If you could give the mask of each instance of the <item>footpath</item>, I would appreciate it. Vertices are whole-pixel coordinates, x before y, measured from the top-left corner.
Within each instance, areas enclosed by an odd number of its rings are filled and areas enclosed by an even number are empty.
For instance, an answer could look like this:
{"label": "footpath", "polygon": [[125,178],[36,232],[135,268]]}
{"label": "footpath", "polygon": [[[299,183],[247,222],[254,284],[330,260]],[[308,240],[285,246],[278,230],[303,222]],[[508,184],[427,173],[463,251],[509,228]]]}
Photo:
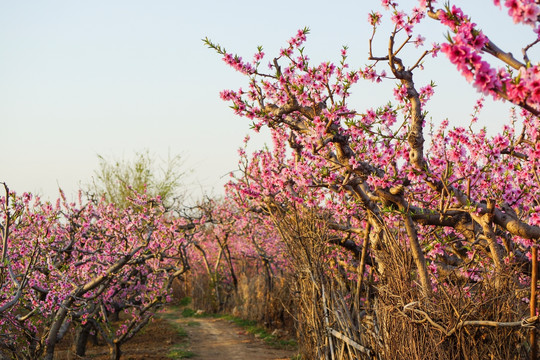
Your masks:
{"label": "footpath", "polygon": [[187,334],[187,345],[183,348],[187,353],[185,358],[192,356],[193,359],[204,360],[288,360],[296,354],[293,350],[276,349],[266,344],[260,339],[255,338],[254,336],[232,322],[224,319],[216,318],[206,318],[204,317],[191,319],[179,317],[175,320],[168,319],[177,323]]}

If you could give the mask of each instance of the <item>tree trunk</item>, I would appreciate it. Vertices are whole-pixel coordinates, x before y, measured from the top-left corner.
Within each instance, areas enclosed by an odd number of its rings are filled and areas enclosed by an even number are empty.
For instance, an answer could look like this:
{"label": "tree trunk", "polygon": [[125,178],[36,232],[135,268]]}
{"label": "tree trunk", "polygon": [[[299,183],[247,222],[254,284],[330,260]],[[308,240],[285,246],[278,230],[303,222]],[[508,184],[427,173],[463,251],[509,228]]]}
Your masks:
{"label": "tree trunk", "polygon": [[78,356],[85,356],[86,352],[86,348],[89,336],[89,330],[84,326],[78,330],[75,341],[75,354]]}
{"label": "tree trunk", "polygon": [[86,352],[87,345],[90,338],[90,333],[93,327],[90,323],[86,323],[78,328],[75,340],[75,353],[76,355],[81,357],[85,356]]}
{"label": "tree trunk", "polygon": [[110,343],[110,359],[113,360],[120,360],[122,352],[121,351],[121,345],[119,342],[113,341],[111,345]]}

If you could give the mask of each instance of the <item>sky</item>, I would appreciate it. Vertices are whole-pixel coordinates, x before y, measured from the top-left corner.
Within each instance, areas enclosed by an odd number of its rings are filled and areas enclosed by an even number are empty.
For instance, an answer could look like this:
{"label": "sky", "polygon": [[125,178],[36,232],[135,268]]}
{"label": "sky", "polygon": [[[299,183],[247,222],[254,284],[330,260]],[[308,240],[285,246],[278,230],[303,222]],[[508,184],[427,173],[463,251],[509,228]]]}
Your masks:
{"label": "sky", "polygon": [[[371,9],[378,9],[378,1],[292,1],[276,0],[269,2],[248,1],[120,0],[100,1],[46,0],[0,1],[0,180],[19,193],[28,191],[53,199],[57,197],[59,187],[73,196],[82,184],[89,183],[98,167],[98,154],[110,159],[131,159],[137,151],[148,151],[158,158],[167,158],[168,154],[182,156],[185,170],[190,173],[185,182],[188,193],[195,197],[203,193],[219,195],[230,171],[237,169],[237,150],[249,132],[249,120],[237,117],[219,95],[220,90],[247,87],[246,79],[229,68],[216,53],[205,47],[201,39],[206,37],[249,60],[261,44],[269,61],[299,28],[307,26],[311,29],[305,49],[314,64],[324,61],[337,61],[342,45],[349,46],[351,68],[360,67],[367,63],[368,39],[371,33],[366,17]],[[436,122],[448,117],[453,124],[467,124],[473,106],[479,96],[459,75],[444,57],[427,60],[425,70],[417,75],[416,82],[420,87],[433,79],[439,87],[428,109]],[[531,34],[516,26],[488,0],[451,2],[463,4],[486,34],[502,48],[519,55],[521,49]],[[392,99],[391,87],[377,87],[362,82],[353,90],[352,107],[361,110],[383,104]],[[496,131],[507,118],[509,104],[488,102],[478,126],[488,126]],[[444,40],[445,29],[434,21],[428,21],[422,31],[427,43]],[[264,134],[252,134],[254,148],[262,146],[269,137]],[[383,52],[388,36],[382,30],[375,40]]]}

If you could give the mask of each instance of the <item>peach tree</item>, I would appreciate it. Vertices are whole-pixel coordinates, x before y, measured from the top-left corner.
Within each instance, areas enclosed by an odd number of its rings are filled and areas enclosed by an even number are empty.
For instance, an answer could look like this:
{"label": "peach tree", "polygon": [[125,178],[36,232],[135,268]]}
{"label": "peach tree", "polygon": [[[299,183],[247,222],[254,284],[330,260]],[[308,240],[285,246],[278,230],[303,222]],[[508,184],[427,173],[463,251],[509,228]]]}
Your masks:
{"label": "peach tree", "polygon": [[[529,59],[529,51],[539,40],[523,44],[522,60],[499,48],[461,9],[450,4],[438,7],[435,1],[420,1],[409,11],[404,11],[397,2],[382,0],[388,16],[373,10],[367,17],[374,31],[368,40],[369,54],[366,66],[354,67],[347,62],[348,50],[345,46],[337,63],[312,64],[304,49],[308,28],[302,29],[268,62],[261,46],[251,60],[245,60],[206,38],[205,44],[223,56],[223,61],[247,77],[247,89],[222,91],[221,98],[231,102],[235,113],[250,120],[256,132],[265,126],[270,132],[274,147],[242,155],[241,174],[232,182],[237,192],[276,219],[285,241],[292,243],[316,231],[328,246],[325,277],[341,277],[340,312],[323,299],[320,316],[325,318],[316,355],[345,352],[352,358],[377,354],[381,358],[451,358],[455,356],[518,358],[537,345],[533,338],[528,346],[523,331],[534,329],[539,322],[535,307],[529,314],[526,302],[535,303],[536,284],[531,284],[531,250],[540,238],[540,178],[538,172],[540,158],[539,81],[540,68]],[[453,125],[448,121],[429,121],[426,107],[434,93],[434,83],[416,84],[414,75],[423,69],[424,63],[443,53],[480,95],[515,105],[500,133],[493,135],[474,126],[485,101],[479,99],[466,126]],[[356,109],[349,97],[355,86],[367,83],[395,83],[390,100],[366,109]],[[540,7],[533,1],[509,0],[502,4],[514,22],[530,26],[534,39],[538,39]],[[448,30],[448,42],[427,46],[415,27],[424,21],[437,21]],[[386,16],[391,26],[389,37],[381,39],[378,31]],[[375,44],[386,41],[386,51],[378,54]],[[330,297],[321,286],[315,290],[324,298]],[[499,346],[503,337],[511,339],[508,346]],[[322,284],[322,280],[313,277],[312,282]],[[482,327],[490,330],[482,336]]]}

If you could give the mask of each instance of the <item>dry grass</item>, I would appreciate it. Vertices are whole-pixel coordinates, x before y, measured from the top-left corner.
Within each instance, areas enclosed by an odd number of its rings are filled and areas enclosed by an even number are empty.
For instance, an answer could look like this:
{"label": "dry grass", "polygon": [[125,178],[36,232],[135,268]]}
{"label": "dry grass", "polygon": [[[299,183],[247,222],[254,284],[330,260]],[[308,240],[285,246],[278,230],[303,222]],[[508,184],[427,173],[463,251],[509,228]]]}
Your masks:
{"label": "dry grass", "polygon": [[293,277],[289,275],[276,275],[269,279],[265,273],[254,268],[238,266],[238,284],[236,289],[231,285],[225,282],[218,284],[221,297],[221,304],[217,301],[214,289],[215,284],[210,281],[210,277],[205,274],[191,275],[188,287],[189,291],[177,291],[179,295],[192,297],[192,306],[196,309],[210,313],[225,312],[241,318],[254,321],[271,329],[278,328],[291,335],[294,333],[294,321],[288,310],[293,306],[290,287]]}
{"label": "dry grass", "polygon": [[302,354],[309,359],[471,359],[528,359],[527,327],[500,327],[469,325],[463,326],[464,322],[472,320],[487,320],[495,322],[515,322],[527,317],[527,305],[520,299],[526,289],[520,288],[515,269],[507,268],[504,276],[494,277],[485,276],[483,280],[475,282],[458,276],[455,271],[439,277],[436,291],[426,298],[417,282],[415,265],[407,245],[394,241],[387,241],[372,253],[383,272],[379,272],[374,268],[364,274],[361,283],[350,276],[352,270],[340,264],[340,252],[328,244],[332,233],[318,217],[308,212],[301,214],[297,211],[275,220],[294,260],[296,280],[294,290],[296,297],[298,335]]}
{"label": "dry grass", "polygon": [[[528,317],[528,306],[521,299],[528,296],[528,290],[521,285],[516,276],[524,271],[508,266],[500,276],[485,276],[480,280],[473,281],[461,275],[459,270],[477,267],[477,263],[471,262],[432,278],[437,290],[426,296],[418,283],[416,266],[407,244],[392,230],[386,229],[385,237],[376,248],[369,251],[373,266],[360,271],[360,259],[352,257],[338,246],[329,244],[336,238],[336,232],[329,229],[319,214],[304,209],[274,216],[274,221],[287,247],[292,264],[292,273],[269,278],[255,263],[238,262],[238,285],[236,289],[225,282],[218,284],[222,302],[217,302],[210,277],[203,275],[188,275],[189,283],[184,284],[184,293],[193,297],[193,307],[207,311],[227,311],[237,316],[274,327],[284,326],[297,334],[299,349],[305,359],[337,360],[370,359],[387,360],[398,359],[455,360],[529,359],[528,328],[519,326],[501,327],[472,325],[469,321],[515,322]],[[362,240],[357,237],[354,241],[362,246]],[[393,224],[393,229],[399,229],[401,224]]]}

